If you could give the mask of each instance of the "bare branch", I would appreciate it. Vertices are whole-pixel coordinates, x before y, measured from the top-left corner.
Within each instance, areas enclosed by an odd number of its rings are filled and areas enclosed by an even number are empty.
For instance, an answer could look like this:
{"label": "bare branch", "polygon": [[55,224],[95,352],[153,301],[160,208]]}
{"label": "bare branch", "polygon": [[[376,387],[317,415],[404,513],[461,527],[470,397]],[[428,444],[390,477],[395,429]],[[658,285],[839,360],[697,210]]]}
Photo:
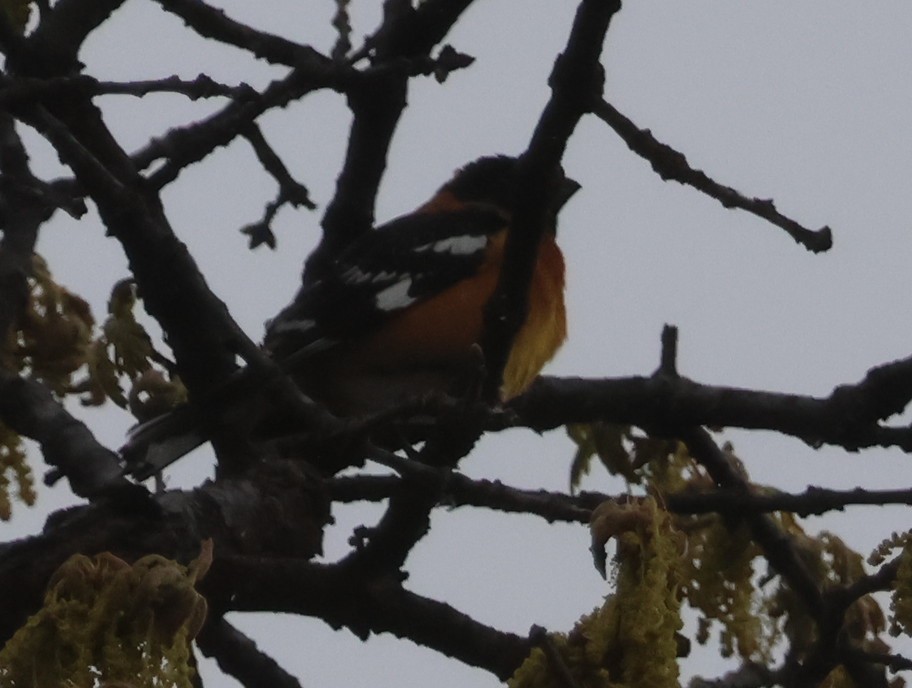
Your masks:
{"label": "bare branch", "polygon": [[660,366],[656,374],[673,379],[678,377],[677,367],[678,331],[676,327],[668,325],[664,325],[661,337],[661,355]]}
{"label": "bare branch", "polygon": [[418,595],[402,588],[397,580],[362,578],[354,571],[334,565],[322,565],[291,559],[232,557],[215,562],[204,583],[209,598],[218,608],[241,611],[269,611],[304,614],[321,618],[334,628],[346,627],[364,640],[372,633],[386,632],[430,648],[468,664],[488,670],[503,680],[509,677],[526,657],[531,648],[529,641],[514,634],[495,630],[476,621],[447,604]]}
{"label": "bare branch", "polygon": [[271,108],[283,106],[316,89],[327,87],[338,88],[352,76],[347,69],[330,65],[324,70],[292,70],[285,78],[272,82],[258,97],[250,96],[241,101],[234,101],[209,117],[191,125],[173,129],[164,137],[155,140],[132,156],[138,168],[145,168],[158,158],[164,158],[168,161],[149,177],[149,183],[158,190],[175,180],[184,168],[203,159],[218,147],[226,145],[239,136],[261,115]]}
{"label": "bare branch", "polygon": [[267,685],[276,688],[301,688],[300,682],[285,670],[273,659],[259,649],[254,641],[240,631],[222,617],[208,620],[195,640],[198,646],[205,656],[214,658],[222,671],[238,680],[242,685],[251,687]]}
{"label": "bare branch", "polygon": [[386,575],[396,576],[413,548],[430,531],[430,513],[441,499],[443,479],[433,470],[415,471],[399,482],[389,499],[386,511],[375,527],[359,529],[354,538],[355,549],[342,561],[343,565],[366,572],[373,576]]}
{"label": "bare branch", "polygon": [[265,169],[273,176],[280,186],[280,197],[296,207],[302,205],[311,210],[317,208],[311,200],[307,188],[292,178],[287,168],[280,158],[266,140],[258,126],[251,124],[241,133],[250,143],[256,153],[258,159]]}
{"label": "bare branch", "polygon": [[[447,507],[473,506],[487,508],[501,512],[537,515],[551,523],[555,522],[588,523],[592,509],[604,501],[617,498],[610,495],[592,492],[584,492],[577,495],[571,495],[543,490],[525,490],[506,485],[497,480],[472,479],[460,473],[421,465],[418,470],[440,471],[445,480],[444,489],[438,504]],[[381,501],[390,497],[401,482],[401,478],[393,476],[377,476],[364,475],[333,478],[327,482],[327,487],[333,500],[341,502],[365,501]]]}
{"label": "bare branch", "polygon": [[[716,513],[738,515],[784,511],[801,516],[817,515],[855,505],[912,504],[912,489],[892,490],[867,490],[860,488],[843,491],[812,486],[802,493],[744,491],[736,489],[718,489],[710,491],[686,491],[662,495],[664,503],[669,512],[680,514],[697,514]],[[550,522],[565,522],[588,523],[592,509],[607,500],[630,500],[628,495],[619,496],[587,491],[572,495],[544,490],[525,490],[506,485],[497,480],[471,479],[457,472],[448,472],[440,504],[451,508],[465,506],[483,507],[503,512],[537,515]],[[333,478],[327,484],[332,500],[340,502],[381,501],[390,497],[402,480],[395,476],[359,475]],[[420,470],[440,470],[422,466]]]}
{"label": "bare branch", "polygon": [[[752,537],[762,549],[771,566],[796,593],[815,621],[817,629],[817,637],[802,663],[789,667],[790,675],[784,685],[791,686],[815,685],[830,673],[835,666],[843,661],[837,649],[841,642],[847,606],[843,592],[823,594],[820,586],[805,564],[792,538],[767,514],[747,514],[744,519],[750,528]],[[716,446],[706,431],[701,429],[691,429],[677,434],[687,445],[690,452],[708,471],[717,484],[723,487],[747,491],[749,483],[727,455]],[[852,674],[870,676],[870,667],[858,666],[847,667]],[[868,681],[864,685],[878,685]]]}
{"label": "bare branch", "polygon": [[256,223],[241,228],[242,233],[249,235],[251,250],[264,243],[273,249],[276,247],[276,240],[270,225],[278,210],[287,203],[297,207],[302,205],[312,210],[317,208],[310,198],[308,189],[292,177],[282,160],[265,139],[259,127],[252,123],[241,133],[250,143],[263,167],[279,183],[279,191],[275,200],[267,205],[264,217]]}
{"label": "bare branch", "polygon": [[[126,489],[130,484],[122,476],[116,455],[98,443],[85,425],[71,416],[44,385],[37,381],[24,379],[7,370],[0,370],[0,419],[16,432],[39,442],[46,462],[68,478],[74,492],[82,497],[97,498],[117,487]],[[54,206],[46,202],[44,195],[34,193],[35,179],[29,170],[26,153],[15,131],[12,119],[4,113],[0,113],[0,225],[4,231],[0,245],[0,337],[7,342],[19,325],[27,303],[29,289],[27,281],[32,269],[32,258],[39,227],[53,212]]]}
{"label": "bare branch", "polygon": [[[799,556],[789,536],[767,514],[749,514],[744,517],[751,529],[753,539],[760,545],[770,563],[800,596],[812,614],[820,620],[823,610],[823,598],[818,585]],[[749,487],[747,480],[728,455],[720,449],[704,429],[690,429],[675,434],[686,444],[691,455],[701,463],[720,487],[748,491]]]}
{"label": "bare branch", "polygon": [[394,132],[406,103],[406,93],[409,70],[401,71],[398,66],[401,60],[410,61],[427,57],[435,45],[443,39],[472,0],[430,0],[415,8],[409,3],[385,3],[383,23],[368,41],[365,54],[371,53],[374,67],[364,72],[345,89],[353,117],[345,160],[337,181],[334,197],[328,205],[322,221],[323,235],[319,245],[306,262],[304,278],[311,282],[319,279],[330,262],[355,239],[372,228],[377,191],[386,166],[387,156]]}
{"label": "bare branch", "polygon": [[0,106],[39,101],[49,98],[78,95],[89,96],[112,95],[126,95],[140,97],[153,93],[172,93],[184,95],[192,100],[216,97],[225,97],[242,100],[257,93],[247,84],[231,86],[217,82],[201,73],[196,79],[186,80],[173,76],[160,79],[125,82],[100,81],[88,75],[67,76],[44,79],[30,78],[0,79]]}
{"label": "bare branch", "polygon": [[446,36],[468,7],[472,4],[473,0],[426,0],[416,8],[412,8],[410,3],[390,3],[390,9],[381,27],[366,42],[365,51],[375,55],[383,61],[393,56],[411,58],[427,54]]}
{"label": "bare branch", "polygon": [[200,541],[212,538],[216,556],[257,555],[267,551],[278,557],[311,558],[320,548],[323,528],[329,517],[328,506],[318,485],[301,463],[273,462],[268,465],[259,465],[244,477],[220,479],[188,492],[173,490],[152,498],[146,491],[135,486],[134,493],[113,496],[89,506],[72,508],[51,515],[41,535],[0,545],[0,586],[7,593],[0,597],[0,644],[4,643],[40,605],[48,579],[69,556],[76,553],[92,555],[106,550],[130,562],[150,552],[188,563],[198,555]]}
{"label": "bare branch", "polygon": [[27,279],[31,274],[32,257],[40,226],[53,212],[33,192],[34,179],[28,166],[27,154],[16,132],[12,118],[8,114],[0,112],[0,227],[4,233],[0,246],[0,336],[6,342],[19,323],[26,306],[28,295]]}
{"label": "bare branch", "polygon": [[139,191],[144,185],[130,172],[116,173],[72,134],[66,126],[42,107],[35,110],[34,121],[73,169],[96,203],[109,231],[121,241],[149,312],[159,321],[168,335],[182,378],[192,388],[197,385],[204,390],[229,374],[235,368],[234,357],[239,354],[252,361],[264,356],[231,318],[222,302],[210,291],[186,247],[177,240],[160,207]]}
{"label": "bare branch", "polygon": [[862,448],[895,446],[912,452],[912,428],[883,426],[878,421],[901,411],[912,399],[912,357],[872,368],[862,382],[852,385],[840,385],[826,398],[702,385],[682,377],[652,376],[594,380],[575,378],[541,377],[523,396],[511,402],[510,409],[516,414],[512,420],[504,416],[490,418],[491,424],[522,425],[541,431],[555,428],[570,422],[590,422],[600,420],[641,426],[678,424],[775,430],[801,439],[810,445],[832,444],[854,451]]}
{"label": "bare branch", "polygon": [[76,60],[79,51],[89,34],[103,24],[117,8],[124,4],[124,0],[59,0],[49,12],[43,13],[39,25],[27,41],[28,55],[17,54],[13,63],[14,71],[25,74],[28,70],[20,69],[25,66],[26,57],[31,63],[32,67],[41,65],[47,75],[57,70],[68,71]]}
{"label": "bare branch", "polygon": [[347,55],[352,48],[351,38],[352,28],[348,11],[348,5],[350,0],[336,0],[337,10],[331,23],[338,33],[338,37],[331,54],[333,59],[337,61],[344,60]]}
{"label": "bare branch", "polygon": [[160,188],[174,181],[184,168],[203,159],[214,150],[231,142],[268,110],[285,105],[315,90],[326,88],[335,90],[368,89],[365,84],[396,78],[432,74],[440,76],[470,63],[467,57],[460,54],[447,58],[443,53],[438,59],[417,58],[369,68],[361,73],[343,64],[320,63],[308,68],[295,69],[282,79],[274,81],[261,94],[244,86],[232,87],[238,91],[238,99],[199,122],[170,130],[167,134],[157,138],[132,155],[133,164],[139,169],[146,169],[157,159],[165,159],[167,163],[149,178],[155,188]]}
{"label": "bare branch", "polygon": [[733,514],[785,511],[801,516],[820,515],[834,510],[841,511],[848,505],[876,505],[899,504],[912,505],[912,489],[892,490],[867,490],[860,488],[844,491],[811,486],[805,492],[794,494],[787,493],[745,492],[738,490],[717,490],[710,492],[684,492],[667,495],[666,502],[669,510],[678,513],[698,514],[711,512]]}
{"label": "bare branch", "polygon": [[545,227],[543,220],[549,196],[547,190],[571,135],[592,99],[601,93],[605,74],[599,60],[611,18],[620,8],[620,1],[584,0],[579,5],[565,50],[556,60],[550,81],[552,94],[543,111],[526,151],[521,157],[517,184],[518,190],[512,209],[512,224],[504,251],[504,261],[495,292],[486,306],[482,347],[487,370],[484,392],[485,399],[497,400],[513,339],[525,320],[528,310],[529,287]]}
{"label": "bare branch", "polygon": [[157,0],[164,9],[175,14],[202,37],[212,39],[250,52],[255,56],[273,63],[299,68],[318,65],[325,66],[330,60],[312,48],[266,32],[261,31],[229,18],[223,10],[217,9],[200,0]]}
{"label": "bare branch", "polygon": [[827,225],[817,230],[808,229],[778,212],[772,200],[749,198],[732,188],[717,183],[702,171],[692,168],[683,154],[656,139],[649,130],[642,130],[605,100],[594,102],[592,112],[615,130],[627,144],[631,150],[650,162],[653,168],[663,180],[672,180],[692,187],[716,199],[726,208],[740,208],[766,220],[784,230],[798,243],[814,253],[829,250],[832,246],[832,231]]}
{"label": "bare branch", "polygon": [[861,578],[852,584],[841,589],[837,589],[829,593],[833,599],[833,603],[838,605],[845,609],[854,601],[864,596],[875,592],[891,590],[901,563],[901,555],[884,564],[874,573]]}
{"label": "bare branch", "polygon": [[111,493],[114,488],[134,488],[142,491],[123,477],[117,455],[100,444],[86,426],[67,412],[46,387],[37,381],[24,379],[3,370],[0,374],[0,419],[17,433],[35,440],[40,444],[46,463],[57,468],[68,480],[74,492],[81,497],[97,499]]}

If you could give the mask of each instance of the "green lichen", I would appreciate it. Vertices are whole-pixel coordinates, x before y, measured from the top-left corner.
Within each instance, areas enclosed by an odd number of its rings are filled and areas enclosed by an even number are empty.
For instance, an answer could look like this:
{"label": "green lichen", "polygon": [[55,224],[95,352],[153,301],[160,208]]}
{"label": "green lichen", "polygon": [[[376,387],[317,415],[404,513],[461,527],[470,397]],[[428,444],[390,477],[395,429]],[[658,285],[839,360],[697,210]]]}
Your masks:
{"label": "green lichen", "polygon": [[890,627],[890,633],[895,636],[902,634],[912,635],[912,541],[906,539],[903,545],[899,566],[893,584],[890,608],[891,612]]}
{"label": "green lichen", "polygon": [[0,520],[10,520],[12,513],[13,494],[17,495],[19,500],[30,506],[35,503],[36,497],[34,486],[34,479],[27,460],[21,437],[6,425],[0,422]]}
{"label": "green lichen", "polygon": [[699,519],[691,519],[692,527],[688,529],[687,554],[681,591],[691,607],[701,613],[701,633],[697,640],[705,644],[710,636],[709,631],[714,624],[720,624],[719,639],[723,656],[731,656],[737,653],[740,657],[759,661],[768,659],[771,648],[763,640],[762,624],[756,608],[757,600],[754,578],[754,561],[760,550],[752,543],[749,530],[745,524],[728,525],[718,515]]}
{"label": "green lichen", "polygon": [[48,584],[43,607],[17,632],[0,653],[0,688],[23,688],[27,686],[90,686],[106,682],[124,682],[156,688],[190,688],[192,684],[189,643],[199,630],[205,618],[206,603],[193,587],[211,562],[211,544],[206,544],[199,559],[186,567],[157,555],[146,556],[131,565],[109,553],[88,557],[76,554],[61,566]]}
{"label": "green lichen", "polygon": [[[593,539],[605,541],[605,532],[618,541],[615,561],[616,591],[606,599],[603,606],[583,617],[569,634],[554,634],[550,641],[579,685],[585,688],[632,688],[637,685],[655,688],[674,688],[678,687],[677,644],[676,634],[681,627],[680,606],[677,591],[682,538],[671,526],[669,517],[651,498],[634,505],[610,505],[593,515]],[[554,664],[540,648],[536,648],[508,682],[509,688],[550,688],[564,685]]]}

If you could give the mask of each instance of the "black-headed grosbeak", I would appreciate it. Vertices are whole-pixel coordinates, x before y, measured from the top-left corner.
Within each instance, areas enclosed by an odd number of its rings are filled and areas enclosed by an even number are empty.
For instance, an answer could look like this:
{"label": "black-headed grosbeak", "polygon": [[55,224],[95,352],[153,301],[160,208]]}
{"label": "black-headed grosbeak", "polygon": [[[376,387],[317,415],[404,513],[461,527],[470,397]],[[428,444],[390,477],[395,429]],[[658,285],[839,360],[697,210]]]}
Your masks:
{"label": "black-headed grosbeak", "polygon": [[[287,369],[303,392],[339,415],[356,415],[385,410],[421,395],[450,392],[472,364],[482,335],[485,306],[497,286],[516,188],[518,159],[504,156],[483,157],[461,168],[425,205],[357,239],[323,271],[319,279],[303,287],[289,306],[267,323],[264,348]],[[529,295],[529,314],[514,340],[503,375],[502,400],[523,392],[566,339],[563,257],[555,241],[558,212],[580,186],[557,170],[549,187],[545,235],[540,246]],[[136,477],[148,477],[205,439],[199,434],[183,441],[168,439],[174,449],[149,453],[167,423],[152,421],[147,430],[137,429],[122,452]]]}

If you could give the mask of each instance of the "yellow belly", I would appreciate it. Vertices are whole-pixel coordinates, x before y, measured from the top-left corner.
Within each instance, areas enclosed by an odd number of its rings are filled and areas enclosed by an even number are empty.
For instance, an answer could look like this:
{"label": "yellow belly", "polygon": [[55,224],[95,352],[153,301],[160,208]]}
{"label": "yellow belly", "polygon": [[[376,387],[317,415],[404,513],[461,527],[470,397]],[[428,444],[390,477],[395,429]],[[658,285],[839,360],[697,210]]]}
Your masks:
{"label": "yellow belly", "polygon": [[503,400],[507,400],[523,392],[537,376],[543,367],[555,354],[566,338],[566,314],[564,300],[564,265],[562,257],[554,242],[545,240],[542,244],[530,292],[528,317],[517,335],[504,372],[501,391]]}

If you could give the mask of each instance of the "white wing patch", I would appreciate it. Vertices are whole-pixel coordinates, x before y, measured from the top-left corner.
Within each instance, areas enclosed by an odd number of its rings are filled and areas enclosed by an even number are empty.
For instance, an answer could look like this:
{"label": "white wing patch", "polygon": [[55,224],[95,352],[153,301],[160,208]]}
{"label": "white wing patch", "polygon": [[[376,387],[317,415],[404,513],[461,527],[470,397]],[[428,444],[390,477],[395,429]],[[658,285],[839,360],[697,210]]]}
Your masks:
{"label": "white wing patch", "polygon": [[397,278],[401,275],[398,273],[386,271],[382,271],[379,273],[377,273],[372,277],[371,282],[374,283],[385,282]]}
{"label": "white wing patch", "polygon": [[280,334],[285,333],[292,332],[300,334],[309,332],[316,326],[316,322],[312,319],[288,320],[282,320],[277,322],[273,321],[267,322],[266,328],[274,333]]}
{"label": "white wing patch", "polygon": [[374,297],[376,306],[379,309],[387,312],[397,310],[405,307],[416,301],[415,297],[409,295],[409,290],[412,286],[412,282],[411,278],[406,278],[376,293]]}
{"label": "white wing patch", "polygon": [[470,255],[485,247],[488,241],[488,237],[484,235],[460,235],[446,238],[435,242],[416,247],[415,252],[432,251],[436,253],[449,253],[453,255]]}
{"label": "white wing patch", "polygon": [[350,284],[361,284],[372,281],[373,276],[371,273],[367,273],[359,269],[358,265],[353,265],[344,271],[340,276],[343,281]]}
{"label": "white wing patch", "polygon": [[382,271],[378,273],[365,272],[356,265],[352,265],[343,272],[339,277],[347,284],[352,284],[356,285],[365,284],[374,284],[383,282],[387,282],[397,277],[397,273],[386,271]]}

